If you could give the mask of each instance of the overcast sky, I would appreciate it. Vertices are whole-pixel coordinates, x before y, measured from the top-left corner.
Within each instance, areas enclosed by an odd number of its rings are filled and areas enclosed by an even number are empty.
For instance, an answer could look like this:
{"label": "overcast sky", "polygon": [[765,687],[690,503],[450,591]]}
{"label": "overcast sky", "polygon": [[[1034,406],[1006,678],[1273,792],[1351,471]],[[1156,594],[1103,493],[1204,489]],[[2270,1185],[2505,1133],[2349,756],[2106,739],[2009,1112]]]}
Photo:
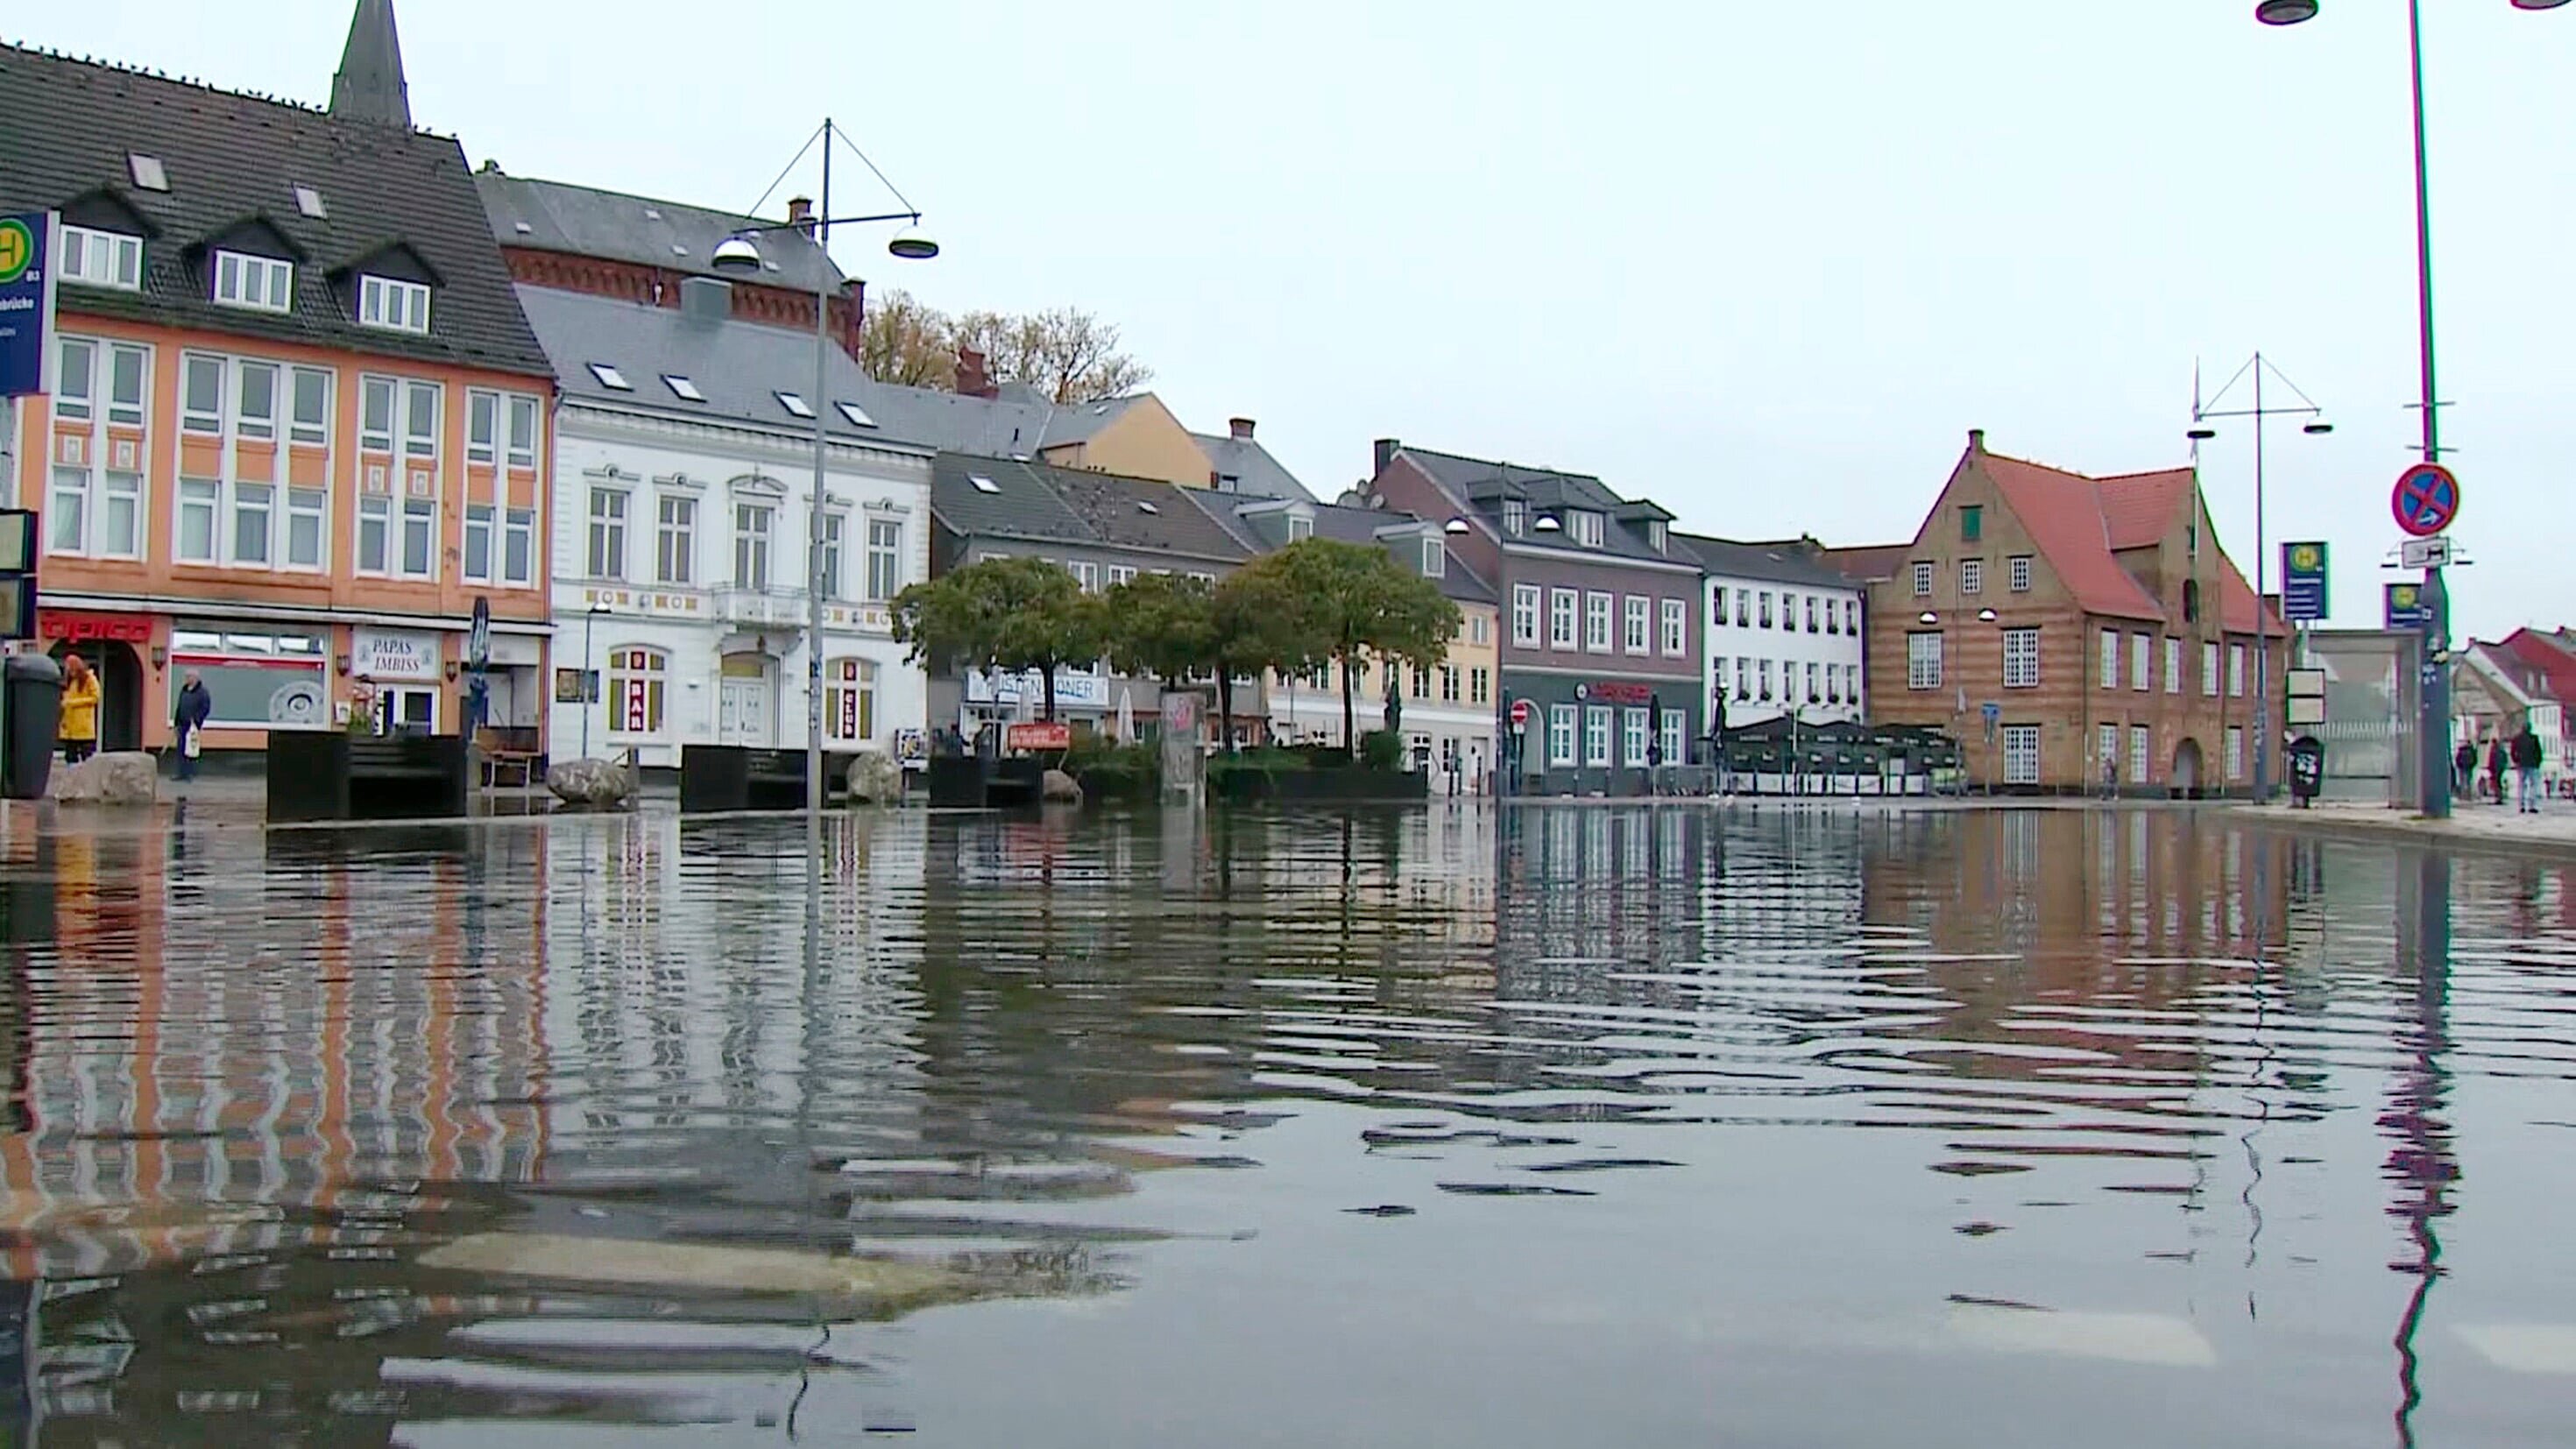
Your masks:
{"label": "overcast sky", "polygon": [[[1204,432],[1238,414],[1324,497],[1366,474],[1372,437],[1593,472],[1713,533],[1869,542],[1909,538],[1973,425],[2000,451],[2098,473],[2182,463],[2196,357],[2215,386],[2259,347],[2334,415],[2330,439],[2274,424],[2270,537],[2330,539],[2337,624],[2376,626],[2391,484],[2415,438],[2416,352],[2405,33],[2401,0],[2327,0],[2317,22],[2285,31],[2256,25],[2250,0],[1820,0],[1579,7],[1491,0],[871,5],[821,0],[397,0],[415,117],[510,171],[718,206],[747,207],[828,111],[931,216],[944,256],[903,265],[853,237],[836,248],[850,270],[948,307],[1081,305],[1119,324],[1176,412]],[[2464,483],[2459,620],[2480,635],[2576,616],[2576,516],[2564,494],[2576,440],[2576,288],[2567,261],[2576,9],[2526,15],[2502,0],[2429,0],[2428,67],[2446,434]],[[353,0],[259,0],[256,16],[191,0],[12,6],[8,38],[321,103]],[[2252,439],[2239,423],[2202,458],[2225,541],[2253,573]]]}

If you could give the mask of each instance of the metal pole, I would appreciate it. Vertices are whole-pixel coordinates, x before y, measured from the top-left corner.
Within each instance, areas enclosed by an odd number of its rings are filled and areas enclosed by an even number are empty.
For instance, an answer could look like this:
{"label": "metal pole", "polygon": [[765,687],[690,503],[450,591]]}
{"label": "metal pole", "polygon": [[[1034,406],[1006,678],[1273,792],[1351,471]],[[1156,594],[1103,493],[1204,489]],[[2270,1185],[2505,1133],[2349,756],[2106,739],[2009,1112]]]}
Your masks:
{"label": "metal pole", "polygon": [[826,513],[827,418],[831,410],[828,387],[830,264],[828,253],[828,230],[831,213],[831,160],[834,125],[827,116],[823,128],[823,161],[821,197],[815,232],[818,253],[814,413],[814,458],[809,520],[807,585],[809,597],[807,739],[807,812],[818,819],[825,796],[822,744],[824,713],[823,678],[825,610],[824,532]]}
{"label": "metal pole", "polygon": [[[2258,802],[2269,801],[2268,764],[2270,749],[2268,675],[2268,620],[2264,604],[2268,586],[2268,565],[2265,494],[2265,436],[2267,425],[2263,397],[2264,359],[2258,350],[2253,363],[2254,409],[2256,544],[2256,641],[2253,773],[2253,798]],[[2226,631],[2223,596],[2220,609],[2222,639]]]}
{"label": "metal pole", "polygon": [[[2426,567],[2423,580],[2424,654],[2420,675],[2419,742],[2419,804],[2423,816],[2440,820],[2451,814],[2449,685],[2447,670],[2448,598],[2441,568]],[[2409,0],[2418,260],[2420,369],[2423,461],[2438,462],[2440,457],[2421,13],[2421,0]]]}
{"label": "metal pole", "polygon": [[598,693],[592,683],[594,677],[592,644],[595,620],[600,611],[594,607],[585,616],[582,686],[581,692],[583,700],[581,738],[581,758],[590,759],[589,745],[591,717],[595,710]]}

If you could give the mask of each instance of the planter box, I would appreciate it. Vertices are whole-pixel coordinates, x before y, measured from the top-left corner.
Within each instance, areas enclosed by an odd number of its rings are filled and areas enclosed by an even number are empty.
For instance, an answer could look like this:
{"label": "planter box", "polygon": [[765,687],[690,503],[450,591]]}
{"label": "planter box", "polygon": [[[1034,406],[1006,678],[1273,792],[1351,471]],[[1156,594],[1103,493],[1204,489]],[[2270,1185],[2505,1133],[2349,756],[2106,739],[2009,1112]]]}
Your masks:
{"label": "planter box", "polygon": [[1213,797],[1231,804],[1264,801],[1295,803],[1413,802],[1428,799],[1428,776],[1422,773],[1373,770],[1362,767],[1271,771],[1235,770],[1210,780]]}
{"label": "planter box", "polygon": [[352,735],[342,731],[271,731],[265,754],[268,818],[273,822],[375,819],[432,819],[465,817],[471,788],[466,739],[458,736]]}
{"label": "planter box", "polygon": [[[691,743],[681,750],[680,809],[686,813],[803,809],[807,801],[806,752]],[[827,783],[832,760],[826,756]]]}

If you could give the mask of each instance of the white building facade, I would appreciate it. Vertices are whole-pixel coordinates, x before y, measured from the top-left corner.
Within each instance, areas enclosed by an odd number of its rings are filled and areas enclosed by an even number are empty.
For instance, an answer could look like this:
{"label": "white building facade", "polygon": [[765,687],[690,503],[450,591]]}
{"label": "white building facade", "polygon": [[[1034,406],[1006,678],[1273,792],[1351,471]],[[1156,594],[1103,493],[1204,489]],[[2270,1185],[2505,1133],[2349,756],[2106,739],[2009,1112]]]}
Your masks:
{"label": "white building facade", "polygon": [[[809,739],[808,543],[813,477],[812,350],[780,330],[563,293],[531,293],[529,310],[564,379],[556,430],[553,585],[558,647],[550,708],[556,757],[610,757],[632,749],[645,769],[676,769],[693,743],[802,750]],[[829,430],[821,578],[826,610],[821,645],[825,749],[909,754],[926,727],[927,678],[892,632],[891,599],[929,571],[931,456],[928,450],[874,439],[855,420]],[[725,333],[733,347],[686,347]]]}
{"label": "white building facade", "polygon": [[1791,716],[1804,726],[1866,721],[1863,591],[1823,564],[1805,556],[1800,544],[1744,543],[1676,533],[1675,542],[1697,554],[1703,565],[1705,684],[1715,720],[1722,701],[1726,726],[1733,730]]}

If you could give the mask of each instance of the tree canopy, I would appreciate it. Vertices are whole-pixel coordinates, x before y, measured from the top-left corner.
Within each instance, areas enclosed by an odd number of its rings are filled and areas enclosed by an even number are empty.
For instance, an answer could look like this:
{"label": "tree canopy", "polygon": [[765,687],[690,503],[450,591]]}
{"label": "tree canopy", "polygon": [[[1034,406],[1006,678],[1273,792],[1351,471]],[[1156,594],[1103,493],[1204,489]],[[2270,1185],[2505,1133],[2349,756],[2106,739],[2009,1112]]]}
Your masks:
{"label": "tree canopy", "polygon": [[1399,659],[1424,668],[1441,663],[1462,622],[1460,612],[1431,581],[1403,567],[1381,547],[1311,537],[1253,561],[1234,576],[1235,581],[1249,577],[1270,595],[1281,618],[1287,667],[1309,667],[1330,661],[1340,667],[1345,749],[1355,746],[1355,666],[1371,659]]}
{"label": "tree canopy", "polygon": [[1068,307],[1023,314],[978,310],[951,315],[921,302],[902,291],[890,289],[868,295],[862,327],[860,364],[871,378],[900,385],[944,388],[952,386],[960,348],[971,347],[984,356],[988,375],[994,382],[1025,382],[1063,406],[1127,395],[1151,383],[1153,370],[1121,350],[1121,329],[1088,312]]}
{"label": "tree canopy", "polygon": [[1086,594],[1071,574],[1058,565],[1033,558],[995,558],[958,568],[935,580],[906,587],[892,603],[896,638],[910,644],[913,661],[939,657],[958,668],[1038,673],[1042,681],[1044,720],[1056,719],[1055,669],[1067,664],[1089,664],[1106,654],[1111,639],[1107,613],[1098,597]]}

